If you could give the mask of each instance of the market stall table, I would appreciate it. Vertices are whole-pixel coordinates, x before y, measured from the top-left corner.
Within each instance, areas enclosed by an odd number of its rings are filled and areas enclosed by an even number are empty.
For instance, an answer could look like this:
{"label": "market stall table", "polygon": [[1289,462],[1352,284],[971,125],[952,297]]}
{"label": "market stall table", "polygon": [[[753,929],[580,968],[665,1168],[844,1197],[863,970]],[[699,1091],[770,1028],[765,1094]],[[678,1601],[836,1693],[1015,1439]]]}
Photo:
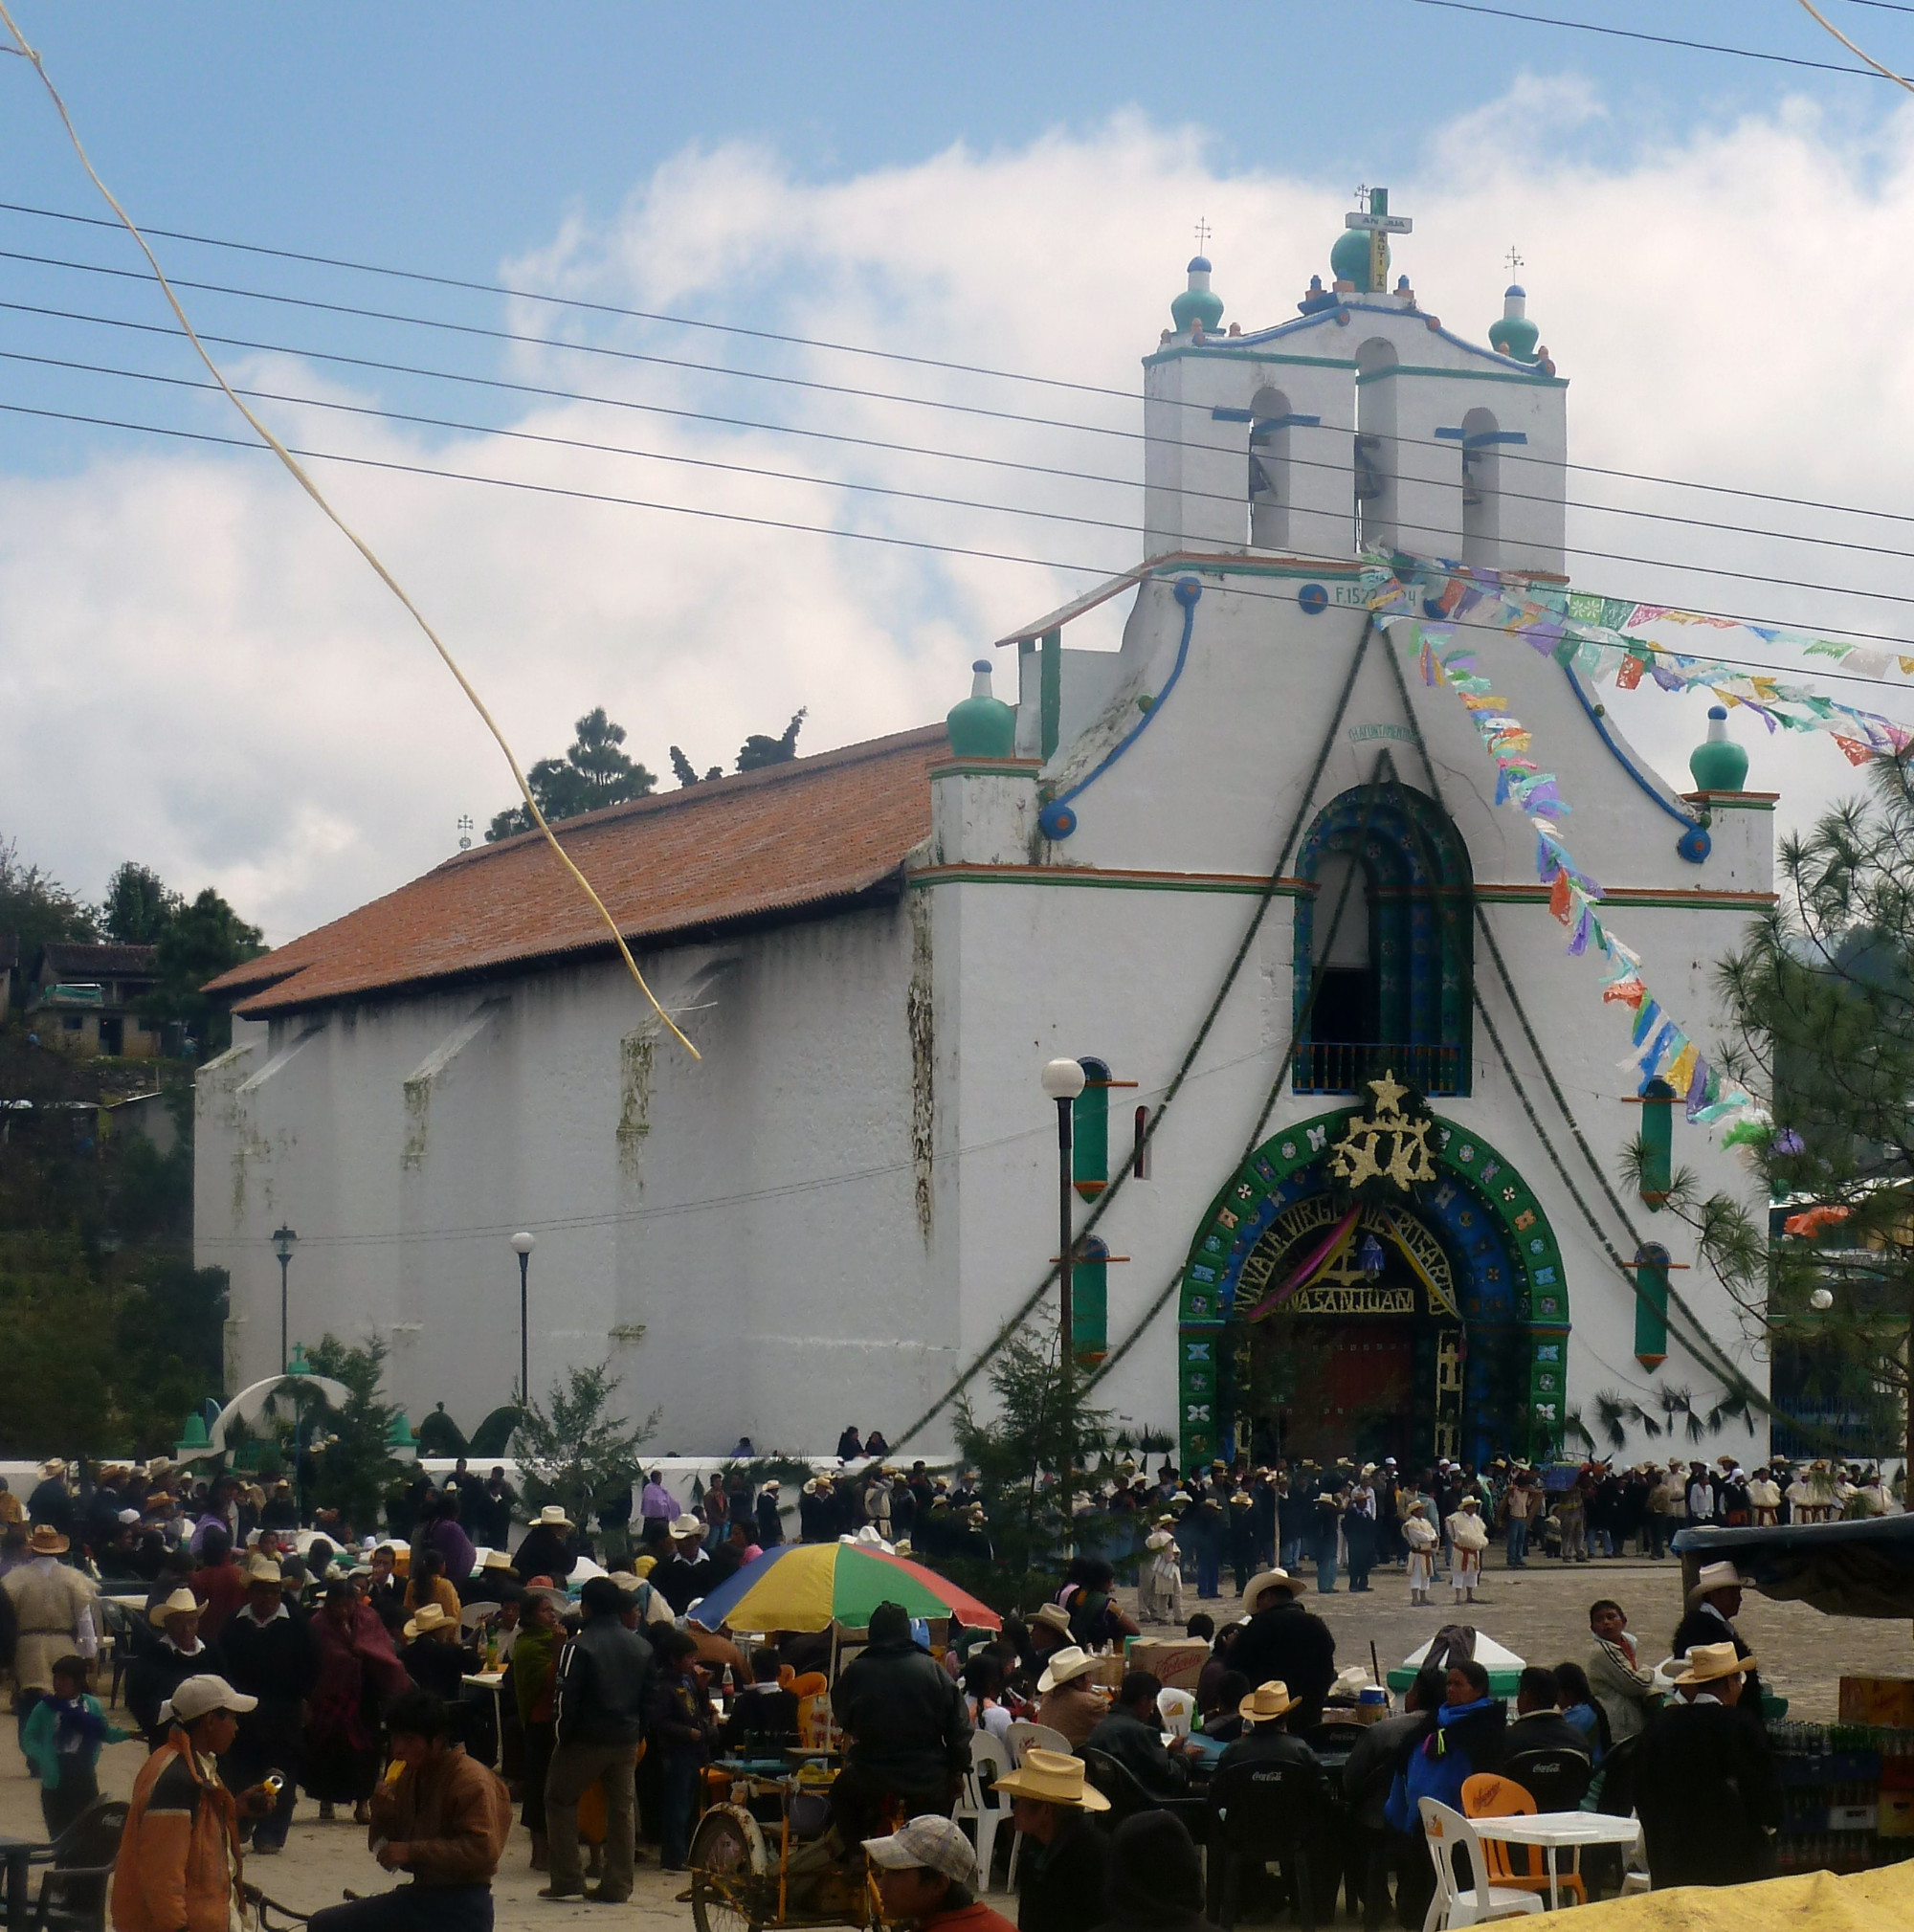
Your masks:
{"label": "market stall table", "polygon": [[1615,1844],[1631,1851],[1640,1839],[1639,1820],[1578,1810],[1472,1818],[1468,1820],[1479,1837],[1544,1849],[1547,1857],[1550,1909],[1560,1908],[1556,1855],[1559,1849]]}

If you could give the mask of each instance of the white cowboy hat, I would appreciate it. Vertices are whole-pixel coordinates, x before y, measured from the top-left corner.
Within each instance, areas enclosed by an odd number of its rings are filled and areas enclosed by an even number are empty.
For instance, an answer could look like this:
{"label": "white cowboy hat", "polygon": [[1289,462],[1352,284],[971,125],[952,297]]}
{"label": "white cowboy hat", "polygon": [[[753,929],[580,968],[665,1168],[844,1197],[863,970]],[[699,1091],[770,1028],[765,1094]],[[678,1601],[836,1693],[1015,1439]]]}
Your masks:
{"label": "white cowboy hat", "polygon": [[267,1559],[256,1557],[247,1566],[246,1575],[249,1584],[261,1584],[268,1583],[277,1585],[282,1582],[282,1572],[279,1565]]}
{"label": "white cowboy hat", "polygon": [[1159,1530],[1152,1533],[1146,1539],[1145,1544],[1146,1550],[1156,1551],[1171,1546],[1173,1540],[1168,1531]]}
{"label": "white cowboy hat", "polygon": [[558,1527],[569,1530],[575,1528],[575,1524],[567,1516],[560,1505],[545,1505],[540,1511],[537,1521],[537,1526]]}
{"label": "white cowboy hat", "polygon": [[1246,1721],[1254,1723],[1273,1721],[1297,1708],[1301,1700],[1290,1696],[1285,1683],[1280,1680],[1271,1680],[1260,1685],[1238,1704],[1238,1715]]}
{"label": "white cowboy hat", "polygon": [[1054,1603],[1044,1603],[1035,1613],[1032,1622],[1066,1634],[1070,1630],[1069,1613],[1060,1605]]}
{"label": "white cowboy hat", "polygon": [[1076,1645],[1069,1645],[1055,1653],[1038,1679],[1039,1694],[1045,1694],[1092,1671],[1097,1665],[1096,1657]]}
{"label": "white cowboy hat", "polygon": [[701,1537],[709,1526],[697,1517],[684,1513],[674,1519],[669,1525],[671,1535],[678,1539]]}
{"label": "white cowboy hat", "polygon": [[510,1557],[505,1551],[498,1549],[486,1549],[480,1561],[480,1568],[502,1571],[516,1575]]}
{"label": "white cowboy hat", "polygon": [[1692,1646],[1686,1656],[1687,1670],[1673,1679],[1680,1686],[1693,1686],[1747,1673],[1756,1668],[1757,1660],[1752,1654],[1745,1657],[1739,1656],[1732,1642]]}
{"label": "white cowboy hat", "polygon": [[39,1466],[38,1475],[43,1479],[51,1479],[64,1475],[67,1468],[66,1460],[54,1456]]}
{"label": "white cowboy hat", "polygon": [[1034,1747],[1026,1751],[1017,1769],[995,1779],[994,1789],[1012,1796],[1085,1811],[1103,1811],[1109,1808],[1109,1800],[1094,1787],[1087,1784],[1083,1762],[1073,1755]]}
{"label": "white cowboy hat", "polygon": [[1720,1561],[1701,1566],[1696,1584],[1687,1591],[1686,1604],[1691,1609],[1703,1598],[1717,1590],[1754,1588],[1753,1580],[1742,1576],[1731,1561]]}
{"label": "white cowboy hat", "polygon": [[183,1587],[174,1590],[168,1597],[151,1606],[147,1611],[147,1620],[156,1627],[162,1626],[171,1617],[177,1615],[200,1615],[204,1608],[189,1589]]}
{"label": "white cowboy hat", "polygon": [[437,1602],[431,1602],[420,1607],[404,1626],[404,1634],[410,1640],[431,1633],[447,1627],[451,1621],[447,1611]]}
{"label": "white cowboy hat", "polygon": [[1291,1578],[1286,1571],[1279,1567],[1270,1569],[1252,1578],[1242,1594],[1241,1600],[1245,1609],[1253,1614],[1259,1609],[1262,1596],[1270,1590],[1280,1590],[1292,1598],[1304,1588],[1301,1581]]}

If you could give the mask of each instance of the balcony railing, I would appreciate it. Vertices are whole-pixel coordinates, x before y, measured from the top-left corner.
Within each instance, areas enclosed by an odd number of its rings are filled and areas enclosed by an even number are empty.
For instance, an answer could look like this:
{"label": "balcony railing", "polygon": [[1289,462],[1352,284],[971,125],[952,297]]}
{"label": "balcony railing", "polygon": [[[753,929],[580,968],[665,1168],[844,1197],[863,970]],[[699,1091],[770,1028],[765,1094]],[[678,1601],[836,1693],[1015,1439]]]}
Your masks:
{"label": "balcony railing", "polygon": [[1367,1082],[1388,1074],[1426,1095],[1453,1095],[1468,1093],[1469,1063],[1462,1048],[1453,1043],[1307,1042],[1298,1045],[1294,1061],[1294,1090],[1299,1093],[1359,1094]]}

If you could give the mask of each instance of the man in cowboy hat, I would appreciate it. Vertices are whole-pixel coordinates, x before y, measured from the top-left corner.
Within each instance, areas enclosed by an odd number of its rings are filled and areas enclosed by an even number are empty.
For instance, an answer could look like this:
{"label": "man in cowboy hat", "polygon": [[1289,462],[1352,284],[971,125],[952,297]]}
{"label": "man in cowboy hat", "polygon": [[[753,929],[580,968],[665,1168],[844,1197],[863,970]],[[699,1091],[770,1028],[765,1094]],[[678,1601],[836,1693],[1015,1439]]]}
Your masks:
{"label": "man in cowboy hat", "polygon": [[1302,1714],[1296,1722],[1303,1730],[1320,1721],[1323,1701],[1335,1678],[1335,1641],[1325,1623],[1303,1608],[1298,1598],[1302,1585],[1280,1568],[1267,1571],[1252,1579],[1241,1599],[1249,1619],[1236,1636],[1230,1666],[1255,1684],[1282,1681],[1296,1698]]}
{"label": "man in cowboy hat", "polygon": [[[1733,1621],[1741,1608],[1742,1590],[1749,1585],[1730,1560],[1703,1565],[1696,1583],[1686,1595],[1686,1612],[1676,1629],[1671,1648],[1676,1656],[1687,1655],[1696,1646],[1729,1641],[1742,1658],[1751,1658],[1752,1649],[1743,1640]],[[1761,1687],[1758,1676],[1750,1668],[1739,1697],[1744,1709],[1760,1722]]]}
{"label": "man in cowboy hat", "polygon": [[1324,1779],[1324,1766],[1314,1750],[1291,1730],[1292,1716],[1300,1705],[1282,1681],[1266,1681],[1238,1702],[1237,1711],[1244,1726],[1243,1734],[1226,1747],[1215,1765],[1215,1777],[1240,1765],[1290,1765],[1300,1767],[1314,1789],[1322,1790]]}
{"label": "man in cowboy hat", "polygon": [[224,1679],[254,1701],[240,1721],[237,1739],[222,1773],[234,1785],[253,1785],[275,1767],[286,1775],[273,1814],[256,1823],[252,1842],[256,1856],[282,1851],[296,1801],[296,1780],[303,1741],[303,1702],[317,1677],[317,1654],[304,1614],[284,1599],[279,1565],[256,1557],[247,1569],[248,1602],[227,1621],[214,1647]]}
{"label": "man in cowboy hat", "polygon": [[167,1736],[138,1773],[121,1836],[111,1886],[110,1917],[116,1932],[223,1932],[239,1921],[235,1908],[242,1878],[238,1818],[263,1816],[275,1807],[272,1793],[257,1785],[234,1796],[222,1781],[215,1765],[232,1752],[239,1716],[251,1713],[256,1702],[213,1674],[185,1678],[160,1711]]}
{"label": "man in cowboy hat", "polygon": [[169,1725],[159,1715],[161,1707],[187,1677],[207,1673],[211,1667],[211,1652],[199,1635],[201,1606],[190,1590],[182,1585],[149,1608],[146,1621],[160,1632],[157,1638],[142,1646],[127,1667],[125,1681],[126,1705],[152,1750],[164,1744]]}
{"label": "man in cowboy hat", "polygon": [[576,1561],[575,1526],[560,1505],[550,1504],[543,1506],[514,1554],[514,1566],[522,1579],[541,1574],[550,1577],[556,1587],[563,1588]]}
{"label": "man in cowboy hat", "polygon": [[449,1615],[442,1605],[434,1601],[422,1604],[404,1624],[400,1632],[404,1645],[399,1656],[412,1684],[456,1702],[462,1693],[462,1680],[471,1661],[462,1644],[459,1618]]}
{"label": "man in cowboy hat", "polygon": [[1754,1660],[1726,1640],[1697,1645],[1687,1653],[1687,1669],[1675,1679],[1677,1698],[1653,1721],[1636,1749],[1634,1788],[1653,1887],[1738,1884],[1768,1876],[1772,1864],[1770,1836],[1781,1821],[1779,1790],[1766,1732],[1737,1710],[1746,1701]]}
{"label": "man in cowboy hat", "polygon": [[35,1703],[53,1693],[52,1667],[57,1658],[76,1654],[90,1662],[98,1652],[94,1586],[80,1571],[60,1560],[70,1549],[69,1536],[49,1522],[35,1521],[27,1540],[27,1558],[0,1579],[11,1613],[15,1640],[13,1668],[16,1689],[16,1717],[21,1737]]}
{"label": "man in cowboy hat", "polygon": [[1145,1553],[1139,1568],[1139,1617],[1143,1622],[1178,1624],[1183,1621],[1181,1554],[1170,1529],[1159,1526],[1145,1539]]}
{"label": "man in cowboy hat", "polygon": [[704,1541],[706,1524],[688,1512],[672,1520],[669,1552],[660,1558],[648,1579],[679,1617],[719,1582]]}
{"label": "man in cowboy hat", "polygon": [[27,1513],[30,1523],[49,1525],[69,1539],[75,1523],[75,1503],[68,1482],[68,1467],[63,1458],[54,1457],[39,1466],[37,1483],[28,1497]]}
{"label": "man in cowboy hat", "polygon": [[1106,1714],[1108,1702],[1099,1688],[1088,1680],[1097,1667],[1097,1658],[1073,1644],[1054,1651],[1038,1680],[1038,1699],[1034,1711],[1035,1721],[1061,1734],[1074,1749],[1080,1749]]}
{"label": "man in cowboy hat", "polygon": [[1042,1604],[1033,1615],[1028,1626],[1034,1665],[1040,1670],[1057,1653],[1072,1646],[1074,1642],[1068,1611],[1061,1604],[1053,1601]]}
{"label": "man in cowboy hat", "polygon": [[1084,1764],[1075,1756],[1034,1747],[1026,1751],[1017,1769],[996,1781],[995,1790],[1012,1798],[1012,1822],[1026,1842],[1020,1854],[1018,1932],[1089,1932],[1102,1919],[1108,1856],[1106,1834],[1090,1822],[1091,1815],[1108,1810],[1108,1800],[1086,1781]]}

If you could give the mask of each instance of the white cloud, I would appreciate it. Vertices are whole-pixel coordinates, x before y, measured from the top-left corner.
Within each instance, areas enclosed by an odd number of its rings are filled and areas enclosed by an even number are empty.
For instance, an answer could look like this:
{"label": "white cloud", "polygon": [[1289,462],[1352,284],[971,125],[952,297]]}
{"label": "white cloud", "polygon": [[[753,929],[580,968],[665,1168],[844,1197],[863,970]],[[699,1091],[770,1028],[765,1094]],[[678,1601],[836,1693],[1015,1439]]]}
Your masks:
{"label": "white cloud", "polygon": [[[426,644],[345,544],[265,460],[154,449],[99,458],[70,478],[0,481],[0,812],[26,851],[90,891],[128,854],[190,888],[215,882],[280,940],[412,876],[451,848],[461,811],[482,820],[510,795],[504,768]],[[1858,504],[1902,500],[1914,386],[1897,351],[1914,273],[1898,242],[1914,211],[1914,116],[1861,144],[1796,107],[1724,129],[1656,135],[1596,163],[1576,141],[1610,113],[1585,87],[1528,79],[1437,131],[1420,175],[1393,186],[1417,233],[1396,252],[1429,308],[1475,337],[1498,315],[1509,243],[1570,393],[1572,449],[1582,462]],[[1134,391],[1200,215],[1212,222],[1217,287],[1246,327],[1283,318],[1342,225],[1342,184],[1222,164],[1203,136],[1119,116],[1098,131],[812,184],[784,157],[744,146],[682,153],[643,183],[611,224],[568,220],[508,278],[560,292]],[[561,745],[576,714],[604,701],[661,775],[671,741],[705,766],[808,703],[811,749],[927,721],[948,706],[978,646],[1090,580],[1081,576],[329,465],[319,474],[453,643],[526,761]],[[1081,481],[562,401],[502,405],[448,388],[431,412],[533,432],[1135,523],[1136,441],[588,354],[557,344],[512,350],[506,372],[600,394],[1120,478]],[[1035,521],[281,407],[273,418],[324,448],[706,508],[1121,568],[1137,548],[1127,529]],[[1134,432],[1140,412],[1124,400],[518,304],[513,324],[589,344]],[[1874,589],[1914,591],[1906,561],[1580,512],[1570,534],[1592,548]],[[1904,607],[1584,558],[1577,581],[1624,593],[1906,634]],[[1905,528],[1578,475],[1576,498],[1909,550]],[[1854,783],[1827,744],[1760,742],[1751,783],[1784,785],[1795,813]],[[1627,730],[1673,776],[1700,733],[1699,706],[1645,694],[1617,708]],[[249,371],[265,386],[349,399],[335,375],[262,358]],[[1914,718],[1914,698],[1875,692],[1884,709]]]}

